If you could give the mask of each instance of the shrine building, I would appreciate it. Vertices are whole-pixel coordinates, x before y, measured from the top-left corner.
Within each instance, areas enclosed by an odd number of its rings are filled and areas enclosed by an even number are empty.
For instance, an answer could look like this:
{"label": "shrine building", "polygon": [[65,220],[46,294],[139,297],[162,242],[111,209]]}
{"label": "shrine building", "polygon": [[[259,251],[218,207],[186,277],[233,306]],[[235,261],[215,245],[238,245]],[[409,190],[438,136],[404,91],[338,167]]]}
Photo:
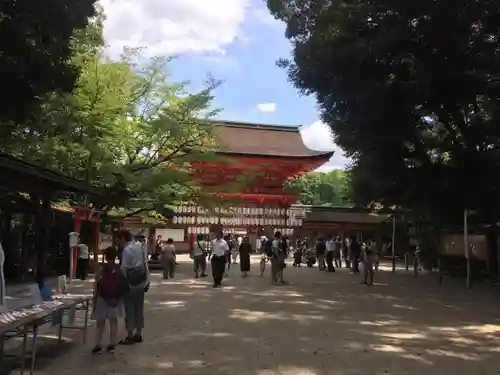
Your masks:
{"label": "shrine building", "polygon": [[[193,206],[187,205],[175,207],[171,216],[166,224],[156,228],[154,236],[161,235],[163,239],[172,238],[180,250],[189,245],[197,234],[208,234],[221,227],[225,233],[249,234],[252,238],[261,235],[271,235],[276,229],[291,236],[294,230],[302,225],[302,219],[290,216],[290,206],[298,201],[299,192],[285,189],[286,181],[318,168],[329,160],[333,152],[314,151],[307,148],[304,144],[298,127],[294,127],[223,121],[217,121],[214,131],[217,144],[216,154],[222,161],[194,163],[194,176],[209,193],[210,207]],[[129,220],[125,226],[136,231],[141,224]],[[235,190],[241,180],[240,187]],[[151,232],[148,237],[153,237]]]}

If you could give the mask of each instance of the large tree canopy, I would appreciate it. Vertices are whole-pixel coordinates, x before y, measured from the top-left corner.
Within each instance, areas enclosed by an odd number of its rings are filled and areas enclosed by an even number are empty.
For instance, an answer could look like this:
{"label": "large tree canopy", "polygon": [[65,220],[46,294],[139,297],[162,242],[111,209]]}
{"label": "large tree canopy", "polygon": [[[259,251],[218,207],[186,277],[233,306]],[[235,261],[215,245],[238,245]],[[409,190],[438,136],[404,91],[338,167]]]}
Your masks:
{"label": "large tree canopy", "polygon": [[70,59],[71,54],[70,41],[76,30],[84,28],[95,13],[94,5],[97,0],[45,0],[41,1],[19,0],[2,0],[0,8],[0,82],[3,92],[0,102],[0,134],[7,134],[17,123],[16,121],[33,114],[33,105],[46,93],[55,91],[70,92],[74,86],[77,78],[77,71]]}
{"label": "large tree canopy", "polygon": [[429,0],[338,0],[268,0],[268,6],[273,15],[287,24],[287,37],[293,41],[293,61],[280,62],[288,70],[291,81],[304,93],[315,95],[320,105],[323,120],[331,126],[337,143],[355,160],[350,176],[355,189],[366,201],[373,200],[436,213],[455,208],[472,208],[484,212],[486,221],[497,220],[500,196],[495,176],[500,167],[500,58],[500,3],[492,1],[460,0],[449,2]]}
{"label": "large tree canopy", "polygon": [[[52,168],[101,188],[103,195],[92,197],[92,201],[78,203],[92,204],[103,211],[123,215],[142,214],[146,217],[155,211],[162,211],[166,206],[198,199],[200,188],[191,175],[190,161],[213,160],[212,126],[207,121],[218,111],[212,107],[213,90],[220,83],[209,78],[205,89],[195,93],[188,92],[185,84],[171,82],[168,73],[168,58],[160,57],[146,58],[140,54],[141,50],[125,50],[121,58],[113,60],[106,56],[102,39],[102,13],[85,28],[76,32],[71,44],[71,62],[80,72],[73,91],[69,93],[53,92],[43,96],[36,120],[31,117],[19,122],[16,130],[11,132],[8,142],[0,143],[0,150],[34,163]],[[38,126],[40,131],[32,131]]]}

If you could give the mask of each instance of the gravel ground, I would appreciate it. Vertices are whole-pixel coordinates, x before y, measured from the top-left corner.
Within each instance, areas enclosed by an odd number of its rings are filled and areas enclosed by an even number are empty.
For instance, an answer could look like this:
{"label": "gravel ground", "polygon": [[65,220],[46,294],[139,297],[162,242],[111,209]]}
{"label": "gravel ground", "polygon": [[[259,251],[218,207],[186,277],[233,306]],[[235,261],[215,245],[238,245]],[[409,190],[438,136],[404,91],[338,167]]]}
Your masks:
{"label": "gravel ground", "polygon": [[41,358],[37,374],[72,375],[154,375],[158,374],[181,375],[369,375],[387,374],[398,375],[443,374],[464,375],[479,374],[500,374],[500,330],[499,303],[495,291],[479,287],[467,292],[463,283],[447,279],[440,287],[433,275],[421,275],[417,279],[405,274],[394,275],[384,270],[377,275],[376,285],[369,287],[361,284],[358,276],[351,275],[344,269],[332,274],[306,268],[294,269],[289,265],[285,272],[290,285],[276,287],[270,285],[268,273],[262,279],[258,274],[258,258],[254,257],[251,274],[247,279],[240,278],[238,266],[234,265],[223,289],[213,289],[209,279],[193,279],[188,258],[182,258],[175,280],[164,281],[156,274],[146,302],[146,325],[143,343],[130,347],[119,347],[114,355],[91,356],[91,341],[85,348],[76,344],[67,344],[69,349],[49,360]]}

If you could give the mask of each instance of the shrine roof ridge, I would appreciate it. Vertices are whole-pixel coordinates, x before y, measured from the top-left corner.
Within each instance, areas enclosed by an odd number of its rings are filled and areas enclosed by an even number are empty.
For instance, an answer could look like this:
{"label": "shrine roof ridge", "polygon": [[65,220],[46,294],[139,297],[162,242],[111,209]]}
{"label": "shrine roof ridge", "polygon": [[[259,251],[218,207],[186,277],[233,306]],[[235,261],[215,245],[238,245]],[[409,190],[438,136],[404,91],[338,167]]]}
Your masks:
{"label": "shrine roof ridge", "polygon": [[223,120],[210,120],[209,123],[215,125],[221,125],[226,127],[245,128],[256,130],[258,129],[265,130],[277,131],[286,132],[299,132],[301,125],[284,125],[270,124],[250,122],[237,121]]}

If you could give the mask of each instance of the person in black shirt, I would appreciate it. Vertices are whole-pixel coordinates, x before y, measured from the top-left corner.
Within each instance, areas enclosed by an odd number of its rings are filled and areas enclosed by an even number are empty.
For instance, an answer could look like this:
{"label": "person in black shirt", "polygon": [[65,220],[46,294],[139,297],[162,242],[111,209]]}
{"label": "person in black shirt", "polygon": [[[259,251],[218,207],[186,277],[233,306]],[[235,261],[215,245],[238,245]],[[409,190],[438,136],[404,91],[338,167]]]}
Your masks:
{"label": "person in black shirt", "polygon": [[321,271],[325,269],[326,268],[325,261],[326,245],[325,240],[321,237],[319,237],[316,243],[316,254],[317,252],[319,270]]}
{"label": "person in black shirt", "polygon": [[357,239],[353,236],[351,239],[351,253],[352,259],[350,260],[351,262],[352,271],[355,273],[359,273],[359,263],[361,252],[361,246]]}

